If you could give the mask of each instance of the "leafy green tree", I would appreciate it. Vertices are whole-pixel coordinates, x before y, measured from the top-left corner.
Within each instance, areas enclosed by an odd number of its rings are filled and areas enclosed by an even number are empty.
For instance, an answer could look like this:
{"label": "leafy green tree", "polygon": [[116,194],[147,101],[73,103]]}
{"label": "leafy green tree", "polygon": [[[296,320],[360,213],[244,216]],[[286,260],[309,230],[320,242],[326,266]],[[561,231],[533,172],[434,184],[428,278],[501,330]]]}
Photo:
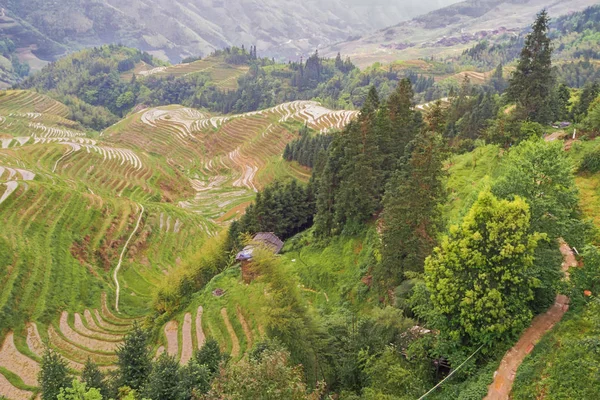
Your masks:
{"label": "leafy green tree", "polygon": [[548,33],[550,19],[545,9],[537,15],[532,32],[528,34],[518,62],[517,67],[510,80],[507,93],[509,98],[517,103],[517,115],[523,119],[527,119],[544,124],[550,123],[553,117],[552,103],[548,101],[552,96],[555,84],[555,79],[552,67],[552,54],[553,48]]}
{"label": "leafy green tree", "polygon": [[600,83],[596,81],[584,85],[583,89],[577,102],[574,104],[573,109],[574,118],[577,122],[581,122],[587,115],[591,105],[594,101],[600,94]]}
{"label": "leafy green tree", "polygon": [[420,371],[412,365],[402,353],[401,349],[394,346],[387,346],[383,352],[375,356],[369,356],[363,351],[363,355],[366,372],[369,378],[369,384],[364,390],[362,399],[367,400],[377,400],[381,399],[390,400],[411,400],[420,397],[429,387],[430,383],[425,374],[419,373]]}
{"label": "leafy green tree", "polygon": [[584,121],[584,125],[586,128],[595,132],[600,132],[600,97],[598,97],[592,103],[589,108],[588,114]]}
{"label": "leafy green tree", "polygon": [[105,377],[96,364],[89,358],[88,358],[86,362],[82,371],[81,380],[85,384],[87,388],[91,388],[98,389],[101,394],[103,398],[108,398],[108,387],[105,381]]}
{"label": "leafy green tree", "polygon": [[177,400],[181,398],[181,392],[182,388],[180,380],[179,362],[173,357],[163,352],[153,364],[152,371],[148,377],[147,383],[144,388],[145,397],[165,400]]}
{"label": "leafy green tree", "polygon": [[386,290],[398,285],[404,278],[404,273],[408,271],[422,272],[425,258],[430,254],[435,244],[441,221],[439,204],[443,202],[444,192],[442,180],[443,175],[444,143],[440,136],[432,133],[424,133],[414,140],[408,147],[411,152],[410,157],[393,176],[388,185],[384,202],[382,244],[382,260],[374,272],[374,281],[379,288]]}
{"label": "leafy green tree", "polygon": [[102,400],[103,397],[98,389],[94,388],[87,388],[85,383],[83,383],[76,379],[73,379],[71,387],[62,388],[59,395],[55,398],[58,400]]}
{"label": "leafy green tree", "polygon": [[118,358],[117,362],[120,381],[120,386],[127,386],[134,390],[138,390],[144,386],[152,369],[151,357],[148,345],[148,334],[136,323],[133,328],[126,336],[123,344],[119,346],[116,352]]}
{"label": "leafy green tree", "polygon": [[512,149],[504,162],[501,175],[492,189],[493,193],[502,198],[511,199],[518,196],[526,200],[530,207],[532,231],[545,232],[552,238],[562,237],[569,241],[574,241],[573,245],[581,245],[581,241],[577,241],[573,236],[579,229],[578,189],[575,184],[573,173],[573,166],[568,154],[564,152],[560,142],[547,142],[541,139],[532,139],[521,143]]}
{"label": "leafy green tree", "polygon": [[446,318],[440,330],[452,340],[467,345],[483,344],[490,347],[519,333],[530,320],[533,314],[528,306],[537,282],[528,274],[533,265],[534,251],[543,235],[530,232],[530,208],[522,198],[516,198],[512,201],[499,200],[486,190],[479,197],[460,225],[451,227],[449,236],[444,237],[441,244],[425,262],[425,281],[436,311]]}
{"label": "leafy green tree", "polygon": [[253,400],[258,399],[281,400],[319,400],[324,391],[322,386],[310,394],[303,378],[301,367],[296,367],[291,365],[289,353],[282,351],[266,351],[259,360],[243,360],[238,363],[233,363],[222,369],[220,374],[213,383],[212,389],[204,399],[209,400]]}
{"label": "leafy green tree", "polygon": [[540,243],[536,250],[534,268],[529,272],[540,282],[534,291],[535,295],[532,305],[535,312],[542,312],[553,303],[563,275],[561,271],[562,258],[558,248],[558,239],[562,238],[574,247],[583,247],[589,228],[586,223],[581,221],[579,208],[578,192],[573,175],[573,168],[571,160],[563,150],[561,142],[546,142],[539,138],[523,142],[512,149],[502,165],[502,171],[491,191],[501,198],[512,199],[518,196],[529,203],[531,215],[531,232],[543,232],[552,240]]}
{"label": "leafy green tree", "polygon": [[70,385],[70,379],[66,361],[57,353],[47,348],[42,357],[38,379],[42,393],[42,400],[55,400],[62,390]]}
{"label": "leafy green tree", "polygon": [[[579,268],[572,269],[570,279],[572,287],[572,293],[571,297],[573,301],[581,302],[585,299],[597,299],[600,295],[600,252],[596,246],[588,245],[583,250],[582,254],[583,266]],[[586,296],[586,291],[588,291]]]}

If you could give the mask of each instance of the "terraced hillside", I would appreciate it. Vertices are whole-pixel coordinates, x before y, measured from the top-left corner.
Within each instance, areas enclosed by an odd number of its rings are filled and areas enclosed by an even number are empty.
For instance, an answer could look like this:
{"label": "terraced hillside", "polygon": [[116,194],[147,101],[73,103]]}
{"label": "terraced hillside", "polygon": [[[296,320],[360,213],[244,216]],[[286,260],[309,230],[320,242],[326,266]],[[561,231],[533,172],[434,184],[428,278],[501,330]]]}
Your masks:
{"label": "terraced hillside", "polygon": [[[63,355],[76,373],[89,356],[106,370],[115,364],[115,349],[135,319],[145,316],[154,290],[170,270],[198,250],[208,236],[213,235],[240,213],[258,189],[276,179],[290,176],[307,181],[310,172],[299,166],[282,161],[282,151],[305,123],[319,133],[344,127],[357,112],[329,110],[312,101],[287,103],[271,109],[240,115],[218,116],[176,105],[143,110],[131,115],[102,133],[87,131],[70,119],[67,107],[35,92],[11,91],[0,93],[0,236],[0,396],[18,400],[36,396],[40,356],[47,345]],[[258,304],[263,296],[239,284],[239,293],[229,293],[227,300],[209,295],[165,327],[165,337],[156,345],[186,361],[206,337],[215,337],[234,357],[241,357],[261,333],[260,317],[248,305],[248,297]],[[221,279],[239,279],[228,275]]]}
{"label": "terraced hillside", "polygon": [[[133,72],[141,77],[155,76],[160,77],[170,76],[179,77],[199,73],[206,73],[210,78],[211,82],[214,82],[216,86],[222,89],[235,90],[238,86],[237,81],[239,77],[246,73],[250,68],[246,65],[233,65],[224,61],[222,57],[210,57],[205,59],[200,60],[189,63],[178,64],[170,66],[153,68],[144,63],[138,64]],[[123,76],[126,79],[131,79],[131,73]]]}

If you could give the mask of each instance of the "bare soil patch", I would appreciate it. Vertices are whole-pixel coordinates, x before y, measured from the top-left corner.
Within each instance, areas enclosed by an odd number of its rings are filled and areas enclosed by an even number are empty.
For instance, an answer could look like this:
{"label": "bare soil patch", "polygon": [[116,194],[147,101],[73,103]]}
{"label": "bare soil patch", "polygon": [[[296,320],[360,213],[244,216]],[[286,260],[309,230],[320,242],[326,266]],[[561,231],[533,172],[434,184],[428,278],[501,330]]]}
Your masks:
{"label": "bare soil patch", "polygon": [[202,328],[202,321],[203,307],[199,305],[197,312],[196,318],[195,320],[196,336],[198,349],[200,349],[204,344],[206,340],[205,335]]}
{"label": "bare soil patch", "polygon": [[13,332],[8,333],[0,350],[0,366],[6,368],[20,377],[26,385],[33,386],[37,386],[37,378],[40,368],[38,363],[19,352],[14,343],[14,336]]}
{"label": "bare soil patch", "polygon": [[192,317],[191,313],[186,313],[184,317],[184,321],[182,329],[182,348],[181,352],[180,363],[183,365],[187,364],[192,357],[193,350],[192,335]]}
{"label": "bare soil patch", "polygon": [[173,356],[177,356],[178,352],[178,325],[176,321],[170,321],[165,325],[164,332],[165,336],[167,340],[167,344],[166,351],[167,349],[167,354]]}

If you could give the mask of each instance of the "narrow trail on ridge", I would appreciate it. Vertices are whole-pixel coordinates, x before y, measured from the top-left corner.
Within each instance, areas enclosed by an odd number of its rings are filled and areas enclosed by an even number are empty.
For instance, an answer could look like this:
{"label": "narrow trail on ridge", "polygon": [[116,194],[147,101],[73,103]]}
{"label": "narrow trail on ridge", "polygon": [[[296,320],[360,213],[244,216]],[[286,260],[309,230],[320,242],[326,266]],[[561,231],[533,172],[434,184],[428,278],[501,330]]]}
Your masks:
{"label": "narrow trail on ridge", "polygon": [[[539,340],[560,321],[568,309],[569,297],[562,295],[557,295],[555,303],[546,313],[536,316],[529,327],[523,332],[519,340],[505,355],[502,360],[498,369],[495,373],[493,383],[489,386],[488,393],[484,400],[508,400],[510,395],[517,371],[519,367],[527,355],[532,351]],[[560,250],[563,256],[563,261],[562,268],[567,280],[569,276],[568,272],[569,268],[574,267],[578,265],[572,250],[567,243],[561,240],[560,245]]]}
{"label": "narrow trail on ridge", "polygon": [[113,279],[116,285],[116,289],[115,310],[119,313],[119,305],[120,285],[118,279],[118,273],[121,267],[123,258],[127,250],[129,244],[131,240],[139,228],[139,226],[145,210],[143,205],[139,204],[141,211],[135,227],[124,246],[119,258],[119,262],[118,263],[113,274]]}

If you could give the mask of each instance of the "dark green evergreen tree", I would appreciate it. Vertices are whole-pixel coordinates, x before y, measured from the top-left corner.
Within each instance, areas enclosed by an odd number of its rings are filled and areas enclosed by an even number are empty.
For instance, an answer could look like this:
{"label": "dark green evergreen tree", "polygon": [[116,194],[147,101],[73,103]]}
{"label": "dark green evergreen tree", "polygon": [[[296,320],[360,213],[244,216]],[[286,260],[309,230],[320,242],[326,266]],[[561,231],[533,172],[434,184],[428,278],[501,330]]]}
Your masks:
{"label": "dark green evergreen tree", "polygon": [[443,175],[444,143],[439,135],[427,132],[418,136],[408,147],[410,155],[388,183],[384,204],[382,244],[382,260],[374,272],[375,285],[384,291],[398,285],[404,278],[405,271],[422,272],[425,258],[430,254],[436,243],[436,237],[440,227],[441,218],[438,205],[443,202],[444,194],[442,179]]}
{"label": "dark green evergreen tree", "polygon": [[503,68],[503,67],[502,63],[500,63],[495,70],[492,76],[491,81],[491,85],[497,93],[502,93],[506,90],[507,86],[507,83],[504,77]]}
{"label": "dark green evergreen tree", "polygon": [[194,354],[194,358],[198,365],[205,365],[209,372],[213,375],[217,373],[222,362],[227,360],[227,356],[221,352],[220,346],[216,340],[212,339],[208,339],[201,348]]}
{"label": "dark green evergreen tree", "polygon": [[104,398],[108,398],[109,396],[107,383],[105,381],[105,377],[96,364],[89,358],[88,358],[86,362],[82,371],[81,379],[83,383],[85,383],[87,388],[93,388],[98,389]]}
{"label": "dark green evergreen tree", "polygon": [[146,384],[144,388],[145,397],[153,399],[170,400],[178,400],[182,398],[180,378],[179,363],[174,357],[169,355],[164,351],[152,365],[152,371],[149,376]]}
{"label": "dark green evergreen tree", "polygon": [[550,123],[554,116],[550,100],[555,84],[555,79],[552,67],[552,53],[553,49],[550,37],[548,35],[550,18],[544,9],[538,16],[533,25],[533,31],[528,34],[518,62],[517,67],[510,80],[509,87],[507,92],[509,99],[517,103],[517,115],[521,118],[544,124]]}
{"label": "dark green evergreen tree", "polygon": [[55,400],[60,393],[61,389],[71,386],[71,379],[69,375],[66,361],[57,353],[47,348],[42,357],[38,379],[42,394],[42,400]]}
{"label": "dark green evergreen tree", "polygon": [[118,361],[117,362],[120,381],[120,386],[127,386],[133,389],[139,390],[144,387],[152,368],[151,359],[148,344],[148,334],[136,323],[131,331],[126,336],[123,344],[118,347],[117,352]]}
{"label": "dark green evergreen tree", "polygon": [[183,399],[196,399],[200,398],[210,390],[212,380],[216,373],[212,373],[207,366],[198,362],[196,358],[192,358],[189,362],[187,366],[180,368],[180,386],[179,390]]}

